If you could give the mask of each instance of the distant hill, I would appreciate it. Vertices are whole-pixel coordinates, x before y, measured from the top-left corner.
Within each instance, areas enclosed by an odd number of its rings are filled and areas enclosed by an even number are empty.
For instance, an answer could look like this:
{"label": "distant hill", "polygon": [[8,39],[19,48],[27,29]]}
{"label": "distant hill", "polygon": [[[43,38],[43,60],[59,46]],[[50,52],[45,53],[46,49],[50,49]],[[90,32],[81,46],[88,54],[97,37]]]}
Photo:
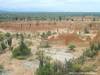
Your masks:
{"label": "distant hill", "polygon": [[9,11],[1,10],[0,9],[0,13],[7,13]]}

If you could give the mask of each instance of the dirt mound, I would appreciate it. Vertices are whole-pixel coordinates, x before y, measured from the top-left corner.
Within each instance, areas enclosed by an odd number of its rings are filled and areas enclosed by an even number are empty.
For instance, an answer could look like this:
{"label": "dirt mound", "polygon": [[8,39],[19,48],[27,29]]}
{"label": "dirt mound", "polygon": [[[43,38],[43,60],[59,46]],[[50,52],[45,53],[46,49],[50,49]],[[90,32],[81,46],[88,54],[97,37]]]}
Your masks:
{"label": "dirt mound", "polygon": [[57,41],[63,41],[65,43],[63,44],[68,44],[74,42],[74,43],[78,43],[83,42],[83,40],[79,38],[80,37],[76,34],[61,34],[57,36],[55,37],[56,36],[51,36],[53,37],[49,38],[49,41],[54,41],[52,42]]}

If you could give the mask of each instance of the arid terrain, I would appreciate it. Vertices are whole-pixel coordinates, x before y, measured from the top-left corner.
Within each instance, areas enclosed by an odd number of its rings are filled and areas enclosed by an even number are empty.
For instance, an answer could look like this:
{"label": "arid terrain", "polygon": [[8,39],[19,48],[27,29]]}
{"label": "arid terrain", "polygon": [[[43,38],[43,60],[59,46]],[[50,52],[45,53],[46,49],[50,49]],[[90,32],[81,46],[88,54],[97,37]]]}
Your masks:
{"label": "arid terrain", "polygon": [[[95,21],[91,20],[92,16],[87,16],[83,18],[81,16],[79,17],[71,17],[76,20],[72,21],[74,20],[64,20],[58,21],[54,20],[50,21],[48,20],[40,21],[42,20],[36,21],[38,20],[26,21],[12,21],[0,22],[0,39],[1,41],[4,40],[5,42],[6,38],[5,36],[8,32],[12,38],[12,43],[10,47],[8,46],[9,42],[7,45],[7,46],[1,54],[0,52],[0,66],[1,64],[4,68],[4,75],[41,75],[36,73],[38,68],[40,67],[41,60],[40,60],[42,56],[41,55],[41,52],[40,53],[40,54],[36,54],[39,52],[37,51],[42,51],[43,51],[45,56],[47,56],[51,58],[50,63],[56,62],[57,64],[57,61],[61,63],[65,63],[66,59],[68,61],[75,59],[77,59],[74,61],[80,60],[77,58],[80,58],[83,54],[85,58],[84,64],[83,62],[81,66],[79,66],[80,64],[79,62],[76,67],[76,64],[74,68],[78,70],[72,71],[74,73],[68,75],[82,75],[81,74],[78,73],[85,73],[83,75],[99,75],[100,73],[100,44],[100,21]],[[20,39],[23,39],[24,37],[24,39],[25,44],[31,49],[31,53],[29,56],[24,59],[20,57],[20,60],[19,57],[13,57],[13,50],[18,48],[16,47],[20,45]],[[96,46],[96,53],[93,55],[91,55],[92,51],[91,50],[90,54],[85,54],[89,52],[87,51],[86,53],[85,51],[92,46],[90,45],[95,43],[99,43],[97,48],[97,44]],[[46,75],[51,75],[47,73],[48,74],[43,73]],[[60,74],[59,74],[58,75],[62,75]],[[81,68],[81,72],[80,70]],[[40,73],[42,73],[41,71]],[[58,74],[54,74],[56,75]],[[81,20],[82,19],[84,20]],[[3,36],[3,39],[2,38]],[[94,49],[94,46],[93,47]],[[37,58],[38,57],[40,58]],[[76,74],[75,73],[76,71]]]}

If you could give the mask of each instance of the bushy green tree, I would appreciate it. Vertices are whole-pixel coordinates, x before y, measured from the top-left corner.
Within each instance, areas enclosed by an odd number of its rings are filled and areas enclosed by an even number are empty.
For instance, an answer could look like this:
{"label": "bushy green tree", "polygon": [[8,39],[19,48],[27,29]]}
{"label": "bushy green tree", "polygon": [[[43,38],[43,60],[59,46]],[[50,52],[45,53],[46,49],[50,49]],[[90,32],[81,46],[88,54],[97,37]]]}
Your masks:
{"label": "bushy green tree", "polygon": [[12,51],[12,53],[13,57],[21,59],[22,57],[22,59],[30,55],[31,51],[30,48],[28,48],[26,44],[25,44],[23,40],[22,39],[18,47],[14,48]]}

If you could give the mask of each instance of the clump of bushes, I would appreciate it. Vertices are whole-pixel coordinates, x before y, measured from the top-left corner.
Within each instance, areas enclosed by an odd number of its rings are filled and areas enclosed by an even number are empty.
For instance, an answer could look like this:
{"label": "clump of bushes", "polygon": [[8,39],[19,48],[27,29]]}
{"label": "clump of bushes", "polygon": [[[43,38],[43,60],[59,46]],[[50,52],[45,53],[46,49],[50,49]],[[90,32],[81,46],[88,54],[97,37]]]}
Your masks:
{"label": "clump of bushes", "polygon": [[27,57],[31,54],[31,49],[27,47],[27,46],[24,42],[23,37],[20,42],[19,46],[18,46],[12,50],[12,54],[14,58],[23,59],[25,59]]}
{"label": "clump of bushes", "polygon": [[45,33],[44,31],[41,35],[41,37],[44,39],[49,38],[47,37],[52,35],[51,31],[49,31]]}
{"label": "clump of bushes", "polygon": [[50,63],[50,59],[49,58],[45,56],[45,54],[43,50],[39,50],[36,54],[37,54],[37,58],[39,61],[39,67],[36,72],[36,75],[53,75],[54,71],[53,73],[53,64]]}
{"label": "clump of bushes", "polygon": [[1,46],[3,50],[7,48],[7,47],[4,41],[2,41],[1,44]]}
{"label": "clump of bushes", "polygon": [[85,52],[83,54],[87,57],[93,58],[95,55],[96,57],[96,55],[100,49],[100,43],[94,43],[90,45],[90,48],[87,48]]}
{"label": "clump of bushes", "polygon": [[[4,52],[6,48],[8,48],[11,47],[12,44],[12,35],[10,33],[2,34],[4,36],[0,37],[0,53]],[[0,34],[1,35],[1,34]]]}

